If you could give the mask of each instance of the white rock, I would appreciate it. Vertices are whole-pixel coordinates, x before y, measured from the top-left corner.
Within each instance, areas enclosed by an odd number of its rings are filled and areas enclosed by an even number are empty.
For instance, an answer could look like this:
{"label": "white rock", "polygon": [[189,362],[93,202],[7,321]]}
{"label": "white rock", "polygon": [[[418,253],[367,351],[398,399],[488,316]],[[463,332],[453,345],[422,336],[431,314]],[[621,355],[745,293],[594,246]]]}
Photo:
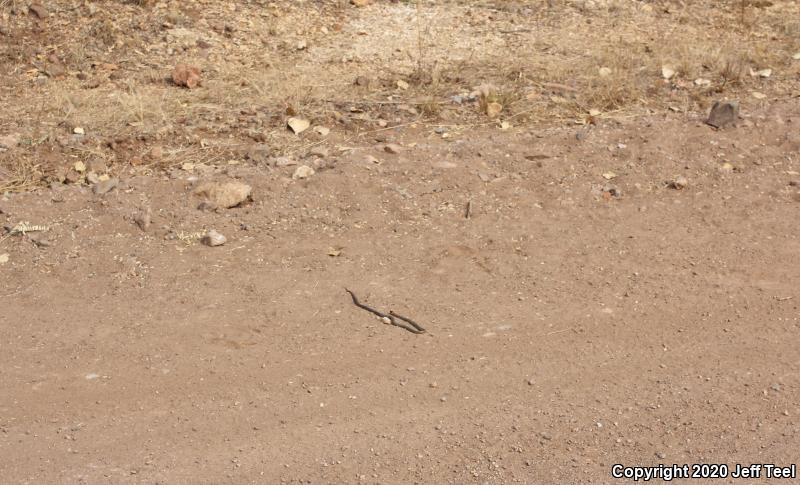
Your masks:
{"label": "white rock", "polygon": [[202,237],[201,242],[203,244],[210,247],[215,247],[220,246],[225,244],[227,240],[225,236],[212,229],[210,230]]}
{"label": "white rock", "polygon": [[85,132],[84,128],[80,127],[76,127],[73,129],[73,133],[77,135],[84,135],[85,133]]}
{"label": "white rock", "polygon": [[674,179],[670,185],[675,189],[680,190],[684,189],[685,188],[689,185],[689,182],[687,178],[683,176],[679,176]]}
{"label": "white rock", "polygon": [[311,167],[303,165],[297,168],[292,176],[292,178],[296,180],[301,179],[305,179],[314,175],[316,171]]}
{"label": "white rock", "polygon": [[288,119],[287,123],[288,127],[292,130],[293,133],[297,134],[301,133],[310,127],[310,122],[304,118],[293,117]]}

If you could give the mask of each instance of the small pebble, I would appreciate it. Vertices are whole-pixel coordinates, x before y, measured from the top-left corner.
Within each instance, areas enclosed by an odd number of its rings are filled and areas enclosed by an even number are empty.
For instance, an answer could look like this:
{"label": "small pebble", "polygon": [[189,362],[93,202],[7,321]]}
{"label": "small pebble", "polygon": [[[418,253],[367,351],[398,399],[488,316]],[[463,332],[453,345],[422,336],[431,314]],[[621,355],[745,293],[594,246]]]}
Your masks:
{"label": "small pebble", "polygon": [[683,176],[678,176],[670,183],[670,187],[673,188],[677,190],[681,190],[687,187],[689,183],[687,178]]}
{"label": "small pebble", "polygon": [[315,170],[310,166],[302,165],[297,168],[291,178],[295,180],[309,178],[315,174]]}

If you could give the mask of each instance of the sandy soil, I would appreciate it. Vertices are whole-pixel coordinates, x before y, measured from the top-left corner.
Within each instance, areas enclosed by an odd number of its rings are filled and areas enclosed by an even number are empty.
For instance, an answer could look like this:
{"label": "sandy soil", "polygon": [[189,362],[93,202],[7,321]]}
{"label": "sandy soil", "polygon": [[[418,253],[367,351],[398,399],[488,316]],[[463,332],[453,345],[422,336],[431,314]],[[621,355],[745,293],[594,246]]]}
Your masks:
{"label": "sandy soil", "polygon": [[[209,178],[237,177],[255,186],[251,205],[216,212],[199,212],[187,178],[134,177],[104,197],[80,187],[15,195],[2,202],[4,218],[51,224],[48,247],[38,247],[20,235],[6,241],[10,261],[3,266],[2,358],[2,475],[11,482],[220,483],[307,481],[314,483],[610,483],[610,464],[796,462],[798,399],[798,194],[798,108],[792,103],[749,115],[741,127],[717,132],[702,123],[660,118],[615,126],[596,126],[580,142],[572,129],[506,133],[476,133],[450,141],[401,130],[384,137],[405,147],[397,156],[366,146],[306,181],[291,181],[292,166],[267,172],[247,168],[223,169]],[[370,304],[411,316],[429,330],[417,336],[387,325],[351,304],[345,285]],[[192,233],[211,227],[229,236],[228,244],[215,248],[171,239],[167,231]],[[143,203],[153,207],[153,226],[144,233],[129,218]],[[677,191],[664,183],[681,174],[689,187]],[[612,170],[618,198],[601,192]],[[468,200],[473,201],[470,220],[463,215]],[[372,153],[382,164],[363,160]]]}

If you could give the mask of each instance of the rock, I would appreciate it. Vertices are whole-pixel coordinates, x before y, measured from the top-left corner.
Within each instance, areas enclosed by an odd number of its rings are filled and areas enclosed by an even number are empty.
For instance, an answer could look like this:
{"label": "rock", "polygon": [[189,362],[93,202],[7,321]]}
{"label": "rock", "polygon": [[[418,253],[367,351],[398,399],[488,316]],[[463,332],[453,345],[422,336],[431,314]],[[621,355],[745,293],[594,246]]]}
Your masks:
{"label": "rock", "polygon": [[316,159],[312,161],[312,167],[316,171],[324,170],[325,169],[329,167],[329,163],[324,159]]}
{"label": "rock", "polygon": [[397,154],[401,152],[403,148],[399,145],[397,144],[393,144],[389,143],[391,144],[386,144],[384,147],[384,151],[391,154]]}
{"label": "rock", "polygon": [[191,65],[181,63],[176,65],[172,73],[172,80],[176,85],[192,89],[198,87],[201,82],[201,72],[199,68]]}
{"label": "rock", "polygon": [[287,124],[293,133],[297,134],[301,133],[310,127],[310,122],[305,119],[296,117],[288,118]]}
{"label": "rock", "polygon": [[251,196],[252,187],[244,183],[233,181],[228,182],[207,182],[200,185],[195,189],[194,194],[198,196],[206,198],[209,203],[215,206],[223,208],[231,208],[239,205],[247,200]]}
{"label": "rock", "polygon": [[104,181],[100,181],[93,185],[92,189],[94,194],[100,195],[105,194],[116,188],[119,184],[119,180],[116,178],[111,178]]}
{"label": "rock", "polygon": [[736,101],[718,101],[714,103],[706,123],[709,125],[719,129],[735,123],[737,121],[739,113],[739,103]]}
{"label": "rock", "polygon": [[601,77],[607,77],[611,75],[612,74],[612,70],[610,68],[606,67],[603,67],[599,68],[598,73]]}
{"label": "rock", "polygon": [[328,149],[322,146],[318,146],[313,148],[308,152],[309,156],[312,156],[320,158],[326,158],[330,155]]}
{"label": "rock", "polygon": [[101,181],[98,175],[94,172],[89,171],[86,175],[86,179],[88,183],[92,184],[96,184],[100,182]]}
{"label": "rock", "polygon": [[671,66],[667,65],[663,65],[665,66],[662,66],[662,77],[666,80],[668,80],[672,78],[676,73],[675,69]]}
{"label": "rock", "polygon": [[679,176],[669,183],[670,187],[677,190],[682,190],[688,187],[689,182],[687,178],[683,176]]}
{"label": "rock", "polygon": [[363,87],[368,87],[370,83],[370,79],[366,76],[359,76],[355,79],[354,83],[355,85]]}
{"label": "rock", "polygon": [[314,175],[316,170],[306,165],[302,165],[296,169],[293,175],[292,174],[292,179],[296,180],[301,179],[305,179]]}
{"label": "rock", "polygon": [[73,133],[77,135],[85,135],[85,131],[84,128],[80,127],[76,127],[73,129]]}
{"label": "rock", "polygon": [[772,69],[766,68],[768,69],[762,69],[757,71],[752,69],[750,69],[750,75],[753,77],[769,78],[772,74]]}
{"label": "rock", "polygon": [[45,7],[37,2],[33,2],[29,7],[28,13],[32,15],[39,19],[46,19],[49,15],[49,13]]}
{"label": "rock", "polygon": [[225,236],[212,229],[207,232],[201,239],[201,243],[205,245],[210,247],[214,247],[221,246],[225,244],[227,240]]}
{"label": "rock", "polygon": [[729,173],[734,171],[734,167],[731,163],[725,162],[719,167],[720,171]]}
{"label": "rock", "polygon": [[486,112],[487,116],[491,119],[497,118],[503,110],[503,106],[499,103],[495,102],[491,102],[486,105]]}
{"label": "rock", "polygon": [[4,264],[8,262],[9,260],[9,254],[7,253],[2,253],[4,254],[0,254],[0,264]]}
{"label": "rock", "polygon": [[8,135],[0,136],[0,151],[10,150],[15,148],[18,146],[20,139],[20,135],[16,134],[10,134]]}
{"label": "rock", "polygon": [[252,161],[258,163],[267,163],[271,154],[271,150],[269,146],[265,144],[257,144],[250,147],[247,152],[247,158]]}
{"label": "rock", "polygon": [[409,88],[410,86],[406,81],[402,80],[398,80],[396,81],[396,85],[399,89],[404,90],[410,89]]}
{"label": "rock", "polygon": [[80,183],[84,178],[83,174],[73,169],[69,169],[64,176],[64,183],[75,184]]}

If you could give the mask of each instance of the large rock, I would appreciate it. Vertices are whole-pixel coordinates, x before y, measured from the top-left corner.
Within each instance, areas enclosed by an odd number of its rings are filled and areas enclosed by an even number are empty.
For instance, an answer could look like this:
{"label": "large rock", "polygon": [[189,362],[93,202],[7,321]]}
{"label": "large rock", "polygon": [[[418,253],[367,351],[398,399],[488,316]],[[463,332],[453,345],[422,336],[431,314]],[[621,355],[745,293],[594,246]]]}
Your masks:
{"label": "large rock", "polygon": [[706,123],[716,128],[723,128],[735,123],[737,121],[739,114],[739,103],[735,101],[716,101],[712,108]]}
{"label": "large rock", "polygon": [[185,64],[177,64],[172,73],[172,80],[176,85],[186,87],[190,89],[198,87],[201,81],[200,70],[198,67],[192,66]]}
{"label": "large rock", "polygon": [[252,187],[244,183],[233,181],[227,182],[207,182],[203,183],[196,188],[194,192],[195,195],[205,198],[207,202],[217,207],[224,208],[229,208],[237,206],[246,201],[251,196]]}

